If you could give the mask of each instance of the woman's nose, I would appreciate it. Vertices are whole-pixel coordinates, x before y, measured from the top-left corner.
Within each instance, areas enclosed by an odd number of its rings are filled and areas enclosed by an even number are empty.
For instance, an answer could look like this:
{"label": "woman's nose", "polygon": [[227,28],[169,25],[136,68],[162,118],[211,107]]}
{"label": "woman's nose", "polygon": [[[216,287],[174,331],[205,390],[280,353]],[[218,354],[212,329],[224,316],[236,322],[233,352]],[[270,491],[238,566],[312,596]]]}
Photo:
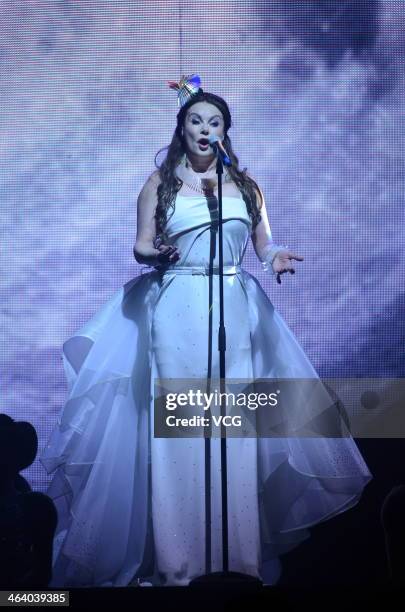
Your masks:
{"label": "woman's nose", "polygon": [[205,135],[209,133],[209,132],[208,128],[206,128],[204,127],[201,131],[202,134],[206,134]]}

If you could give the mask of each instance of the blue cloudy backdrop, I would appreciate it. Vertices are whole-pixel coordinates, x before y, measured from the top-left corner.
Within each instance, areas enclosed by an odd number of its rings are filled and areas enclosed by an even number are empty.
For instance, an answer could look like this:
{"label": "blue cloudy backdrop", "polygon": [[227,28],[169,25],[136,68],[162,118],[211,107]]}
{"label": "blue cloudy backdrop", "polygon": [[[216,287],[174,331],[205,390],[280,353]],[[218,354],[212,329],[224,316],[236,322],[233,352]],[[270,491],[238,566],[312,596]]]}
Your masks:
{"label": "blue cloudy backdrop", "polygon": [[[2,0],[0,20],[1,113],[0,164],[2,242],[1,247],[1,409],[18,419],[29,419],[37,428],[42,449],[68,393],[61,362],[61,346],[120,286],[141,272],[132,255],[136,231],[136,199],[141,186],[153,168],[154,154],[170,141],[177,111],[175,94],[165,82],[196,71],[201,75],[204,88],[227,98],[233,114],[232,140],[243,167],[247,166],[265,193],[274,239],[288,245],[306,258],[293,276],[283,275],[281,287],[262,271],[250,245],[243,266],[255,274],[322,376],[405,376],[404,273],[404,136],[405,20],[402,0],[313,1],[285,0],[166,0],[122,1]],[[45,488],[48,477],[38,462],[26,473],[36,487]]]}

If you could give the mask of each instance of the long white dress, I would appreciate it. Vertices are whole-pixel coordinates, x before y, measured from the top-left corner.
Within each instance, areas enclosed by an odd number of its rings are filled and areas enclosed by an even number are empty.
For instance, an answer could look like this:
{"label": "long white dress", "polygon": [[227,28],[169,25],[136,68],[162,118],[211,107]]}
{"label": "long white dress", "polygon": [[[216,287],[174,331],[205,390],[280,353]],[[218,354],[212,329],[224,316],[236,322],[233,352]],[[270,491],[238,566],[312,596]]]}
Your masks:
{"label": "long white dress", "polygon": [[[127,283],[78,331],[63,345],[63,361],[70,394],[41,459],[48,472],[55,472],[48,491],[59,511],[51,587],[127,586],[136,576],[158,585],[185,585],[206,571],[205,439],[154,438],[153,399],[155,378],[199,378],[219,376],[219,354],[217,349],[218,307],[218,274],[207,274],[210,255],[218,266],[218,248],[213,252],[212,221],[206,199],[202,196],[178,196],[166,229],[171,243],[178,245],[182,258],[163,273],[155,270],[142,274]],[[233,438],[227,440],[229,549],[229,569],[260,577],[267,585],[276,583],[280,575],[279,557],[308,537],[308,527],[349,509],[357,503],[371,475],[351,436],[342,438]],[[224,292],[226,336],[226,378],[319,378],[300,345],[255,278],[240,267],[252,228],[243,197],[223,196]],[[211,439],[210,475],[211,479],[211,571],[222,570],[220,439]],[[210,286],[214,305],[208,314]]]}

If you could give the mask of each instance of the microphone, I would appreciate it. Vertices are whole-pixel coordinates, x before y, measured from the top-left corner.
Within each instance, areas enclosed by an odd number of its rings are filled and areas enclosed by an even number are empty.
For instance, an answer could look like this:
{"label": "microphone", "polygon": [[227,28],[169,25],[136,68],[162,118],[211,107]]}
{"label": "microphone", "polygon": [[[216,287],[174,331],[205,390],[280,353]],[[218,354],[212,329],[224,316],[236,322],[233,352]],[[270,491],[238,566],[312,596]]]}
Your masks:
{"label": "microphone", "polygon": [[221,155],[222,160],[225,165],[231,167],[232,163],[221,141],[218,136],[212,134],[209,138],[209,142],[214,151]]}

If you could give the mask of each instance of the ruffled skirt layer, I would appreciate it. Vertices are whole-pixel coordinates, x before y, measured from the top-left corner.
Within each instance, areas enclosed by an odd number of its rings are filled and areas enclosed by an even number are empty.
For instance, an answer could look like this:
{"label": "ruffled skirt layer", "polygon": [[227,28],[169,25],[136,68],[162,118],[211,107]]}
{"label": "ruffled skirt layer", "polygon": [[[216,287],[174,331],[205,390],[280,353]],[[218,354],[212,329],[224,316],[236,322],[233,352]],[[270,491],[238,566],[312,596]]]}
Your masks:
{"label": "ruffled skirt layer", "polygon": [[[154,314],[162,294],[160,274],[155,271],[135,278],[119,290],[90,321],[63,345],[63,361],[69,389],[68,400],[40,460],[49,473],[54,473],[48,492],[57,506],[59,519],[55,541],[52,587],[126,586],[138,575],[157,584],[187,584],[191,578],[204,573],[204,441],[153,438],[153,379],[164,371],[154,344]],[[275,584],[280,574],[278,556],[290,550],[309,536],[308,528],[356,505],[371,475],[352,438],[293,437],[228,439],[230,548],[230,569],[260,576],[267,584]],[[261,378],[319,378],[293,334],[252,275],[243,270],[241,280],[247,300],[250,350],[248,368],[241,374]],[[212,440],[212,547],[213,571],[221,570],[221,537],[219,440]]]}

